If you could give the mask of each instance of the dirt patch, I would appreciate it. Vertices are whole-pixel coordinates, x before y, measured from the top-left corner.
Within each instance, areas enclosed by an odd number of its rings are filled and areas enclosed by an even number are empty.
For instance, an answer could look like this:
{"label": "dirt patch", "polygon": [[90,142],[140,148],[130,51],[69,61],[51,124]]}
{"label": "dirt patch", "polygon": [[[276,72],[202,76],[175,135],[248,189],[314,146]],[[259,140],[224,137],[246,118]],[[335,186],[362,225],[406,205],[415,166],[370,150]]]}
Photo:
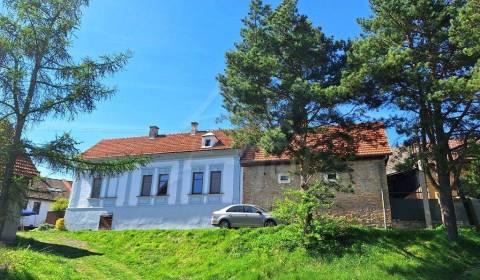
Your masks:
{"label": "dirt patch", "polygon": [[58,237],[57,240],[58,241],[63,245],[71,246],[72,247],[76,247],[82,249],[88,250],[93,252],[95,251],[90,249],[92,248],[89,248],[88,243],[84,241],[62,237]]}

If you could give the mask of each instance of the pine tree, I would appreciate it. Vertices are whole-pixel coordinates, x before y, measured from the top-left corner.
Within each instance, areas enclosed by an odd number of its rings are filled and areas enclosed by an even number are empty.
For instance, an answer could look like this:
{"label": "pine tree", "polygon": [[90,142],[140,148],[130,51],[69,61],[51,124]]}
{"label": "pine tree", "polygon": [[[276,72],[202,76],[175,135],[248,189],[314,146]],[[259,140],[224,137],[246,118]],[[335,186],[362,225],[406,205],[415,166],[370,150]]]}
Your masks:
{"label": "pine tree", "polygon": [[[305,191],[311,186],[315,174],[322,172],[347,170],[348,166],[345,160],[335,152],[331,144],[338,138],[347,139],[346,133],[333,134],[323,139],[315,137],[329,126],[349,123],[337,107],[346,101],[347,95],[334,94],[328,89],[339,83],[341,71],[345,58],[346,43],[326,36],[320,28],[314,27],[305,15],[300,15],[297,9],[297,0],[284,0],[274,11],[269,5],[265,5],[259,0],[251,1],[249,14],[243,21],[244,26],[241,30],[241,41],[235,44],[235,49],[226,53],[226,72],[218,76],[225,107],[229,113],[230,121],[238,128],[232,133],[238,145],[258,145],[269,154],[278,155],[285,153],[291,157],[301,181],[299,187]],[[311,226],[312,212],[310,210],[305,223],[307,227]]]}
{"label": "pine tree", "polygon": [[7,220],[17,218],[20,207],[23,202],[26,185],[14,172],[15,162],[21,157],[30,157],[38,163],[48,164],[53,170],[75,170],[79,172],[112,173],[130,169],[148,160],[144,158],[130,158],[99,163],[85,161],[79,156],[79,152],[75,147],[77,143],[69,134],[59,136],[51,142],[39,145],[28,140],[25,135],[25,127],[34,125],[48,117],[73,119],[77,114],[93,111],[97,102],[108,99],[116,90],[102,83],[102,79],[121,70],[127,62],[131,54],[125,53],[100,57],[98,61],[88,58],[80,60],[73,58],[69,52],[73,37],[73,32],[80,26],[81,8],[89,4],[87,0],[6,0],[0,16],[0,119],[2,123],[2,145],[0,149],[1,168],[0,207],[0,236]]}
{"label": "pine tree", "polygon": [[[360,102],[366,102],[372,108],[384,107],[398,109],[400,113],[391,115],[390,120],[398,130],[419,146],[418,159],[439,193],[442,216],[450,239],[457,239],[458,235],[454,205],[452,197],[452,186],[459,186],[458,182],[465,160],[468,142],[477,142],[480,137],[480,9],[480,0],[459,1],[405,0],[369,0],[373,14],[370,18],[358,20],[364,32],[360,40],[354,43],[348,55],[348,69],[343,77],[342,90],[355,93]],[[448,144],[453,140],[462,142],[455,148]]]}

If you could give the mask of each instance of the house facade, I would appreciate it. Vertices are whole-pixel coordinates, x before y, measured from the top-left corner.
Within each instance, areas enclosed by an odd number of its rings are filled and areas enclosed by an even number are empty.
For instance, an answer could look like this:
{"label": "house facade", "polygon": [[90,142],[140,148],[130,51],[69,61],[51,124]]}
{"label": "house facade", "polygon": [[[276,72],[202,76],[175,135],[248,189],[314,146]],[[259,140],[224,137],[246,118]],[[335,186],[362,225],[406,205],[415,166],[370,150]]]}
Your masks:
{"label": "house facade", "polygon": [[107,140],[102,141],[84,153],[84,158],[98,160],[123,156],[147,155],[151,156],[151,162],[147,165],[127,173],[106,177],[93,177],[87,174],[77,174],[65,218],[67,228],[71,230],[90,229],[177,228],[209,227],[211,212],[241,201],[241,168],[240,164],[241,150],[232,148],[232,140],[221,131],[198,131],[198,123],[192,123],[192,131],[187,133],[164,135],[158,134],[158,128],[154,126],[150,128],[150,136]]}
{"label": "house facade", "polygon": [[[150,127],[149,136],[103,140],[88,150],[83,154],[84,158],[92,160],[102,160],[125,156],[148,155],[152,158],[150,163],[133,171],[115,176],[93,177],[88,174],[77,174],[65,218],[67,228],[71,230],[92,229],[181,228],[193,228],[210,227],[211,212],[235,203],[251,203],[266,207],[270,207],[274,199],[281,196],[282,187],[294,186],[297,179],[290,174],[292,167],[288,158],[268,158],[257,149],[237,149],[233,147],[233,140],[222,131],[198,131],[198,123],[192,123],[192,130],[188,133],[161,135],[156,126]],[[386,188],[385,159],[389,153],[388,142],[382,129],[379,141],[369,146],[363,143],[357,153],[358,159],[353,162],[354,176],[358,183],[358,188],[355,195],[339,195],[338,200],[343,201],[337,213],[349,216],[362,211],[369,217],[367,224],[380,225],[390,218],[388,201],[382,201],[382,191]],[[351,176],[346,174],[338,174],[338,179],[346,180]]]}
{"label": "house facade", "polygon": [[[356,220],[366,225],[382,227],[387,227],[391,225],[391,216],[386,175],[386,165],[388,157],[391,153],[383,126],[374,126],[366,128],[359,127],[350,132],[356,135],[355,148],[355,158],[350,163],[350,171],[346,173],[338,173],[318,174],[318,178],[324,180],[334,180],[353,187],[353,193],[346,193],[338,192],[332,207],[326,211],[330,214]],[[292,174],[295,169],[287,156],[269,156],[257,148],[251,148],[244,152],[242,159],[244,202],[247,203],[261,205],[266,208],[270,209],[278,198],[282,197],[283,190],[287,188],[298,187],[300,181],[298,176]]]}

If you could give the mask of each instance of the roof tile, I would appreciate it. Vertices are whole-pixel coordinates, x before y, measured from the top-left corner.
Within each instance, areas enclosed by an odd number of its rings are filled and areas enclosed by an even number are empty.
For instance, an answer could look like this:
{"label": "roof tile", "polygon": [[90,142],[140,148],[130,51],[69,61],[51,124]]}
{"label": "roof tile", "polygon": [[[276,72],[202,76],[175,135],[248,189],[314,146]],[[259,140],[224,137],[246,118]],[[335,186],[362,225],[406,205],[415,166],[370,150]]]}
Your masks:
{"label": "roof tile", "polygon": [[[357,158],[391,155],[391,152],[385,132],[383,123],[365,123],[357,125],[350,130],[348,134],[352,137],[355,146],[353,152]],[[281,161],[290,160],[290,157],[286,152],[279,156],[267,155],[263,150],[258,147],[250,147],[245,152],[242,158],[242,163],[246,163],[268,161]],[[330,132],[341,131],[338,127],[330,127],[327,132],[317,134],[308,140],[311,143],[318,143],[317,139],[329,139],[324,137]],[[339,150],[339,154],[346,150],[349,144],[345,141],[338,140],[338,137],[337,140],[333,140],[333,146]]]}
{"label": "roof tile", "polygon": [[211,150],[223,150],[232,149],[233,140],[223,131],[212,131],[219,140],[214,146],[206,148],[202,148],[202,135],[206,131],[193,134],[189,133],[185,133],[161,135],[152,139],[147,136],[143,137],[120,138],[103,140],[98,143],[83,153],[84,159],[92,159],[107,158],[127,156],[134,156],[159,154],[176,153],[191,152]]}

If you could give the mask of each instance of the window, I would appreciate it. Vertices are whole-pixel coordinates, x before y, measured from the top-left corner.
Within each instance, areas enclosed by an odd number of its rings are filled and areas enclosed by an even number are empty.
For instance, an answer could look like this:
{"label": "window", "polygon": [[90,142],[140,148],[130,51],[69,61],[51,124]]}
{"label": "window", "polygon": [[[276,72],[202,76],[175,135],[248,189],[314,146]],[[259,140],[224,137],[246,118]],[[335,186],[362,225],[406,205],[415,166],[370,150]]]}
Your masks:
{"label": "window", "polygon": [[325,177],[326,179],[326,180],[330,181],[334,181],[338,179],[337,174],[336,172],[331,172],[327,173]]}
{"label": "window", "polygon": [[227,212],[232,212],[243,213],[244,211],[243,206],[239,205],[237,206],[233,206],[226,211]]}
{"label": "window", "polygon": [[159,174],[158,189],[157,194],[158,196],[167,195],[168,185],[169,175],[167,174]]}
{"label": "window", "polygon": [[210,147],[211,145],[211,139],[205,139],[204,144],[205,147]]}
{"label": "window", "polygon": [[192,188],[192,194],[201,194],[203,189],[203,172],[195,172],[193,173]]}
{"label": "window", "polygon": [[210,193],[213,194],[219,194],[221,190],[221,171],[211,171],[210,176]]}
{"label": "window", "polygon": [[32,211],[37,215],[39,214],[40,210],[41,202],[34,202]]}
{"label": "window", "polygon": [[291,182],[290,176],[287,174],[282,174],[282,173],[278,175],[278,183],[283,184],[287,184]]}
{"label": "window", "polygon": [[143,175],[142,181],[141,190],[140,196],[150,196],[151,194],[152,179],[152,175]]}
{"label": "window", "polygon": [[260,211],[254,207],[246,205],[244,207],[244,211],[247,213],[257,213],[257,211]]}
{"label": "window", "polygon": [[91,195],[90,197],[93,198],[100,198],[101,188],[102,182],[102,178],[100,177],[95,177],[93,181]]}

